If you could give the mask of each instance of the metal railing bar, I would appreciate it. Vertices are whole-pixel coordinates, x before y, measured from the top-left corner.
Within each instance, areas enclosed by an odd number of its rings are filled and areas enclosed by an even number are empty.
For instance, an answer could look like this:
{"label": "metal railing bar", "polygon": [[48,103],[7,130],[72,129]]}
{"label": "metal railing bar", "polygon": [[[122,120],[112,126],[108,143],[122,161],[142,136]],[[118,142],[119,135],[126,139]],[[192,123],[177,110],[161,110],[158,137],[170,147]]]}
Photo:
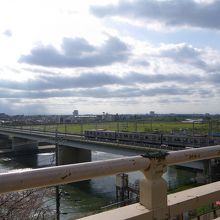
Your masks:
{"label": "metal railing bar", "polygon": [[168,166],[171,165],[179,164],[189,162],[195,161],[208,159],[220,157],[220,145],[216,145],[216,146],[203,147],[199,148],[195,148],[184,150],[172,152],[169,152],[169,155],[166,156],[166,163]]}
{"label": "metal railing bar", "polygon": [[41,168],[32,170],[28,170],[16,172],[2,173],[0,175],[0,193],[9,192],[42,187],[64,184],[86,180],[98,177],[110,175],[114,175],[123,172],[129,172],[147,169],[150,165],[150,160],[141,156],[135,156],[133,157],[126,157],[118,159],[106,160],[102,161],[90,162],[76,164],[57,166],[45,168]]}
{"label": "metal railing bar", "polygon": [[[116,159],[84,163],[67,165],[44,168],[22,171],[24,172],[4,173],[0,174],[0,193],[16,191],[34,188],[37,188],[62,184],[71,183],[103,176],[113,175],[124,172],[140,171],[147,170],[150,166],[150,159],[142,156],[135,156],[131,157],[127,157]],[[213,158],[220,157],[220,145],[215,146],[199,148],[180,151],[174,152],[169,152],[165,158],[158,158],[156,159],[165,165],[172,165],[181,163],[185,163],[190,161],[194,161]]]}

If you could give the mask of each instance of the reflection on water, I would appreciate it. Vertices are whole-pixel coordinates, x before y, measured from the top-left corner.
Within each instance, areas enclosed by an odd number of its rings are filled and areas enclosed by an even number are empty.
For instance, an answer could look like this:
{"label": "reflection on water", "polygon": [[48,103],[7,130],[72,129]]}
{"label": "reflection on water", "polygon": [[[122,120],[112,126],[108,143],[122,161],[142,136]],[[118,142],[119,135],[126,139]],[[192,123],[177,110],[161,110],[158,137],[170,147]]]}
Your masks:
{"label": "reflection on water", "polygon": [[[95,179],[88,181],[65,185],[61,186],[61,219],[64,220],[78,218],[82,216],[91,214],[103,209],[101,208],[110,204],[115,203],[116,198],[115,197],[115,176],[111,176],[109,177],[104,177]],[[6,172],[13,169],[32,168],[50,166],[55,164],[55,158],[54,153],[40,153],[36,155],[19,155],[15,157],[0,158],[0,172]],[[195,173],[191,171],[187,170],[181,170],[174,167],[169,167],[167,172],[164,174],[164,178],[170,183],[176,183],[178,186],[178,183],[183,182],[191,178],[195,177]],[[123,157],[122,155],[116,155],[108,153],[98,152],[92,152],[92,160],[95,161],[97,160],[112,159]],[[129,182],[134,183],[138,179],[143,178],[143,174],[140,172],[133,172],[129,174]],[[55,209],[55,196],[52,202]]]}

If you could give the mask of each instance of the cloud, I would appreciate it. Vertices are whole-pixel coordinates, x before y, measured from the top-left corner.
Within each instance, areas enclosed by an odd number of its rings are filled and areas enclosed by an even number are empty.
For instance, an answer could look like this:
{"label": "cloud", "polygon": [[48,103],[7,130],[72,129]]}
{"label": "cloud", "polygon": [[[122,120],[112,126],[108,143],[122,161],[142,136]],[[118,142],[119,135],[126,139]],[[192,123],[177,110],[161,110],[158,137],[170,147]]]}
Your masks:
{"label": "cloud", "polygon": [[116,37],[109,37],[102,45],[98,47],[90,44],[83,38],[64,38],[61,47],[61,51],[57,50],[56,48],[51,45],[45,46],[39,46],[32,49],[29,55],[22,55],[19,60],[20,63],[25,63],[33,65],[38,65],[48,67],[68,68],[79,67],[89,67],[104,66],[119,62],[126,62],[129,56],[130,51],[129,46]]}
{"label": "cloud", "polygon": [[12,31],[8,29],[4,31],[3,34],[7,37],[12,37]]}
{"label": "cloud", "polygon": [[210,90],[200,88],[200,90],[189,87],[178,87],[174,85],[168,86],[161,85],[163,86],[157,86],[153,88],[142,88],[125,86],[121,88],[112,89],[105,87],[90,88],[74,89],[53,90],[37,91],[25,91],[1,90],[0,95],[0,99],[13,99],[17,98],[22,99],[40,99],[57,98],[64,97],[62,98],[75,97],[81,97],[104,98],[117,98],[121,99],[122,98],[145,97],[168,96],[181,96],[185,95],[189,96],[192,95],[196,95],[204,97],[204,95],[212,94],[212,91]]}
{"label": "cloud", "polygon": [[200,76],[193,74],[189,75],[181,73],[162,74],[150,74],[134,73],[130,73],[122,80],[124,81],[142,84],[161,83],[170,82],[174,82],[184,84],[190,83],[188,82],[195,83],[203,80],[202,79]]}
{"label": "cloud", "polygon": [[210,73],[209,76],[209,81],[214,84],[220,84],[220,72],[213,72],[215,73]]}
{"label": "cloud", "polygon": [[181,43],[183,44],[179,44],[173,45],[168,48],[162,49],[160,53],[161,56],[164,57],[170,58],[177,62],[184,64],[189,64],[195,67],[205,70],[210,70],[211,67],[204,61],[202,60],[201,55],[205,54],[204,53],[204,51],[198,49],[193,47],[192,45],[187,45],[189,44]]}
{"label": "cloud", "polygon": [[97,6],[93,6],[89,9],[93,14],[99,17],[114,16],[120,16],[125,17],[131,19],[139,19],[145,22],[149,22],[149,20],[158,21],[168,26],[186,26],[203,28],[214,29],[220,29],[220,12],[220,1],[215,1],[209,2],[189,0],[180,1],[172,0],[167,1],[151,0],[132,0],[130,1],[120,1],[118,5]]}
{"label": "cloud", "polygon": [[190,101],[186,99],[183,99],[179,97],[180,98],[172,98],[166,99],[168,98],[159,99],[158,102],[162,104],[175,103],[186,103]]}
{"label": "cloud", "polygon": [[167,49],[161,51],[161,55],[168,57],[174,58],[182,60],[185,59],[185,60],[199,58],[197,57],[201,55],[201,52],[197,49],[193,47],[190,45],[184,43],[182,44],[178,44],[174,45],[171,47]]}
{"label": "cloud", "polygon": [[30,100],[27,101],[29,102],[25,102],[25,101],[21,99],[16,98],[14,99],[8,99],[6,100],[0,99],[1,112],[4,112],[10,115],[24,114],[28,115],[39,114],[43,114],[41,113],[47,114],[48,112],[45,104],[30,102]]}
{"label": "cloud", "polygon": [[11,89],[16,90],[35,91],[39,91],[57,89],[62,89],[85,88],[94,88],[98,87],[118,85],[119,86],[124,86],[128,85],[132,86],[136,86],[136,84],[152,84],[170,82],[175,82],[181,84],[195,83],[200,82],[204,80],[203,78],[195,74],[189,75],[181,73],[166,74],[146,74],[134,72],[130,72],[123,76],[118,76],[114,74],[105,72],[99,73],[85,73],[78,76],[60,75],[54,74],[53,76],[52,74],[46,75],[48,74],[41,75],[36,78],[25,81],[15,81],[2,79],[0,82],[0,88]]}

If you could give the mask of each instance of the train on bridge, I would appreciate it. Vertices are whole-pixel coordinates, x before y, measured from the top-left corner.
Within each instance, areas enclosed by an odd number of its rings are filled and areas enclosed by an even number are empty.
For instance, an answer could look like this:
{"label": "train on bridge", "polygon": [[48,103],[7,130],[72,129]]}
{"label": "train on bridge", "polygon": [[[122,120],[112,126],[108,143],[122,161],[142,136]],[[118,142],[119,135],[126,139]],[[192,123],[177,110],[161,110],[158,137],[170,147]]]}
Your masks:
{"label": "train on bridge", "polygon": [[126,144],[135,144],[147,146],[152,145],[159,146],[163,145],[165,146],[167,145],[177,147],[201,147],[211,145],[215,145],[220,144],[220,137],[216,137],[205,135],[196,135],[192,136],[188,135],[172,134],[152,133],[136,132],[120,132],[101,130],[86,130],[84,133],[85,138],[91,140],[95,140],[111,142],[116,142]]}

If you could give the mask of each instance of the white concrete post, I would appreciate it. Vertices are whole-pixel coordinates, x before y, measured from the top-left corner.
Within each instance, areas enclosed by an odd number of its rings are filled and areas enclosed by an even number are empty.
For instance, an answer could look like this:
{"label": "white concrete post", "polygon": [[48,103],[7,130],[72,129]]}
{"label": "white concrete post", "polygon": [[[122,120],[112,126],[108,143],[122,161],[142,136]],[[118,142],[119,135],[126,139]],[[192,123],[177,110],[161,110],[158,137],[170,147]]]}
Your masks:
{"label": "white concrete post", "polygon": [[143,171],[144,174],[146,178],[141,180],[140,183],[140,203],[153,212],[153,218],[151,219],[158,220],[163,220],[168,219],[167,195],[167,185],[166,181],[162,178],[163,173],[167,171],[166,170],[165,160],[153,159],[151,159],[151,164],[149,169]]}

